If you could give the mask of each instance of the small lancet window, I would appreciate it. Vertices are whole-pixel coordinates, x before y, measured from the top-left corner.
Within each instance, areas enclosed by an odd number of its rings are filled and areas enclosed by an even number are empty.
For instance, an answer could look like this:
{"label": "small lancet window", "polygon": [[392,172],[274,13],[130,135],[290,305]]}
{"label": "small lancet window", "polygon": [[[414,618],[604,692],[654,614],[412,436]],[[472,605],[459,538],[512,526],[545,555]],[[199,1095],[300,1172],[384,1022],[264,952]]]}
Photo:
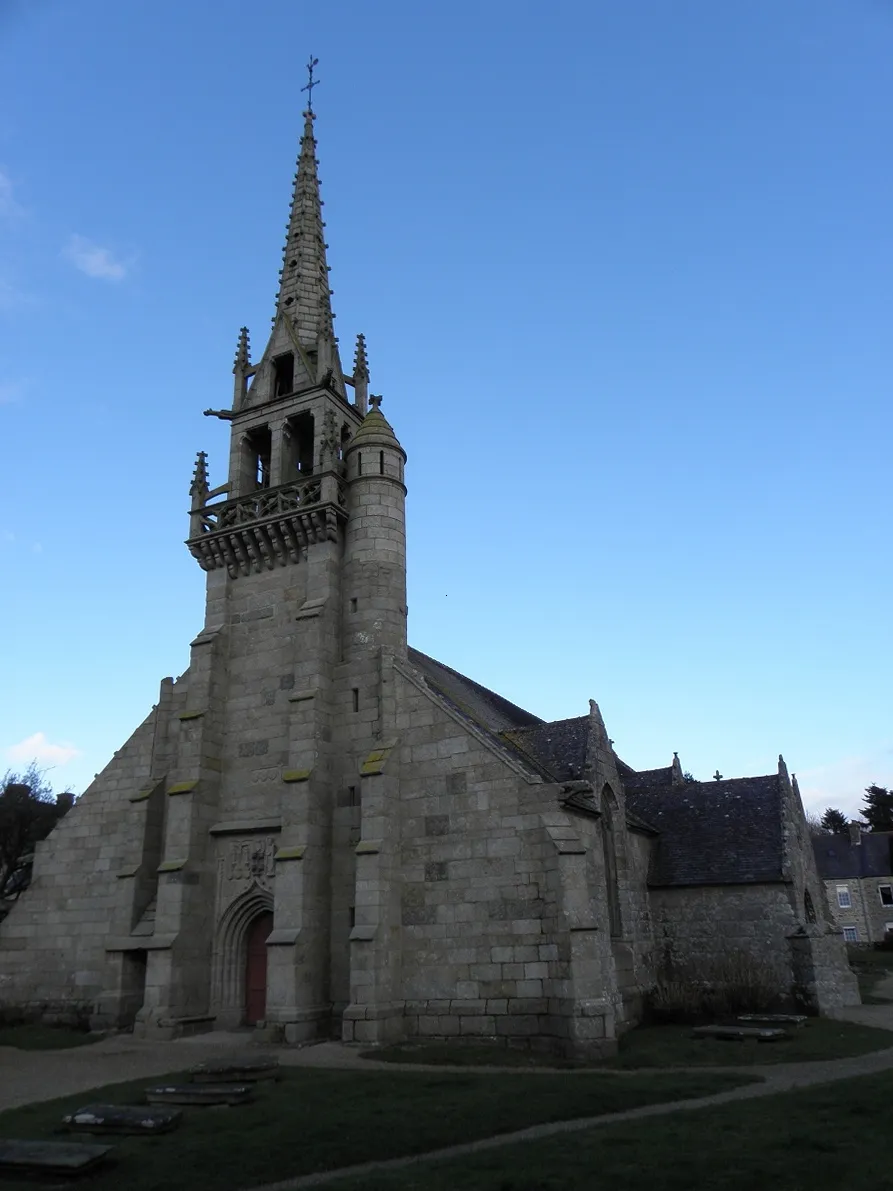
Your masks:
{"label": "small lancet window", "polygon": [[289,394],[294,391],[294,354],[289,352],[277,357],[273,361],[274,376],[273,391],[273,396],[277,397]]}
{"label": "small lancet window", "polygon": [[358,451],[357,456],[357,476],[362,475],[362,453]]}
{"label": "small lancet window", "polygon": [[383,450],[379,452],[379,468],[380,474],[385,475],[385,461],[384,452]]}
{"label": "small lancet window", "polygon": [[613,810],[613,793],[610,786],[606,784],[602,792],[602,834],[603,856],[610,935],[615,938],[621,936],[622,932],[616,856],[616,845]]}
{"label": "small lancet window", "polygon": [[315,419],[311,412],[305,411],[289,419],[288,423],[289,435],[289,447],[291,454],[290,465],[285,469],[286,475],[297,471],[303,476],[312,475],[314,468]]}
{"label": "small lancet window", "polygon": [[345,451],[350,438],[350,430],[347,424],[345,422],[342,426],[340,436],[339,451],[338,456],[339,460],[344,458]]}
{"label": "small lancet window", "polygon": [[250,483],[257,489],[269,488],[271,480],[272,435],[269,427],[258,427],[248,433],[245,441]]}

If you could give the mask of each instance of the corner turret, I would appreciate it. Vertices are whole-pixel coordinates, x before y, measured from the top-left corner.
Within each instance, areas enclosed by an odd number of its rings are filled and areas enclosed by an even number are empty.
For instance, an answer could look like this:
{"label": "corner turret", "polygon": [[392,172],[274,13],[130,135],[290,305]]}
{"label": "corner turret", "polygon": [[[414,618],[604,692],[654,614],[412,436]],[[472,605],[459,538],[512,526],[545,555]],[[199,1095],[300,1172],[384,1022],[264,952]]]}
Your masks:
{"label": "corner turret", "polygon": [[372,407],[345,450],[349,516],[346,522],[343,589],[345,657],[371,653],[382,647],[401,657],[406,656],[406,580],[404,451],[380,409],[381,397],[371,396]]}

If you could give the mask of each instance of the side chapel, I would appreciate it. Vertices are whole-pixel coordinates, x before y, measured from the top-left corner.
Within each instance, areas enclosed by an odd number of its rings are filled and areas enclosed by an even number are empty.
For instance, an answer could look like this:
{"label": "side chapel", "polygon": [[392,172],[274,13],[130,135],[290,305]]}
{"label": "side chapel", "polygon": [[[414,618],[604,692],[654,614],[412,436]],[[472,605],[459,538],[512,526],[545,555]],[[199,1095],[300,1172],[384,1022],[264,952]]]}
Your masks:
{"label": "side chapel", "polygon": [[797,787],[781,759],[772,775],[702,783],[686,780],[677,757],[662,770],[637,771],[616,755],[595,702],[579,717],[548,723],[407,644],[404,451],[370,386],[363,335],[348,375],[334,334],[312,111],[307,105],[272,333],[260,357],[252,362],[247,329],[238,336],[232,408],[210,411],[232,427],[227,480],[212,489],[203,452],[192,476],[188,549],[208,578],[205,617],[183,676],[162,679],[157,704],[37,852],[33,883],[0,926],[0,1003],[163,1038],[194,1030],[255,1025],[291,1042],[334,1036],[369,1043],[409,1038],[488,1037],[580,1054],[610,1053],[619,1032],[635,1023],[660,972],[736,951],[771,969],[780,992],[824,1012],[859,999],[815,864]]}

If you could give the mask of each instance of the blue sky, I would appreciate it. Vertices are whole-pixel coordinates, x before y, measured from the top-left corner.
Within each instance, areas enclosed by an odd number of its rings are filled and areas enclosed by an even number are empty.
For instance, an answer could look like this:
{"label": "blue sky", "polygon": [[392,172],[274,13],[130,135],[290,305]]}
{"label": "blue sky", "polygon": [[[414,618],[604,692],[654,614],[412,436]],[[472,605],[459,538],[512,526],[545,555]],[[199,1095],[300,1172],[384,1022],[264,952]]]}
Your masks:
{"label": "blue sky", "polygon": [[886,0],[552,0],[302,2],[214,0],[0,0],[0,435],[3,443],[1,752],[13,768],[37,755],[55,786],[82,790],[150,709],[161,677],[182,672],[203,612],[203,575],[183,546],[193,455],[208,450],[213,484],[224,482],[225,428],[201,413],[228,404],[237,328],[247,322],[258,355],[270,325],[309,53],[320,57],[317,130],[338,329],[346,355],[357,331],[366,332],[373,386],[407,451],[410,641],[547,719],[583,714],[596,697],[621,755],[637,768],[668,764],[674,749],[697,777],[773,772],[780,750],[800,779],[807,807],[857,809],[867,782],[893,783],[890,701],[890,479],[893,235],[893,4]]}

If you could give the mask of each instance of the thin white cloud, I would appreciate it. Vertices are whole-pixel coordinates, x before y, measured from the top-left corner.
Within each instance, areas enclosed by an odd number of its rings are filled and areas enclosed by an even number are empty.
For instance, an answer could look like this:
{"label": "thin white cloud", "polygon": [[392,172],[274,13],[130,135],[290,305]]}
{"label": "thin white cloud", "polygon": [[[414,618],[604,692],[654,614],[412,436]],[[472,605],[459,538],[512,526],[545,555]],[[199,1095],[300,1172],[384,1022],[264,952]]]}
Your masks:
{"label": "thin white cloud", "polygon": [[12,181],[4,171],[0,170],[0,218],[14,218],[24,213],[22,208],[16,200],[14,196]]}
{"label": "thin white cloud", "polygon": [[0,405],[13,403],[19,401],[24,394],[25,388],[24,382],[18,381],[0,381]]}
{"label": "thin white cloud", "polygon": [[32,553],[39,554],[43,552],[43,546],[41,542],[35,541],[31,547]]}
{"label": "thin white cloud", "polygon": [[125,277],[132,262],[117,260],[110,250],[95,244],[84,237],[74,233],[62,253],[75,267],[89,277],[112,281],[120,281]]}
{"label": "thin white cloud", "polygon": [[63,765],[80,755],[80,750],[69,743],[55,744],[51,743],[43,732],[37,732],[18,743],[5,749],[6,758],[15,763],[27,764],[33,761],[55,765]]}
{"label": "thin white cloud", "polygon": [[0,278],[0,312],[10,312],[34,305],[35,299],[32,295],[22,290],[4,278]]}

